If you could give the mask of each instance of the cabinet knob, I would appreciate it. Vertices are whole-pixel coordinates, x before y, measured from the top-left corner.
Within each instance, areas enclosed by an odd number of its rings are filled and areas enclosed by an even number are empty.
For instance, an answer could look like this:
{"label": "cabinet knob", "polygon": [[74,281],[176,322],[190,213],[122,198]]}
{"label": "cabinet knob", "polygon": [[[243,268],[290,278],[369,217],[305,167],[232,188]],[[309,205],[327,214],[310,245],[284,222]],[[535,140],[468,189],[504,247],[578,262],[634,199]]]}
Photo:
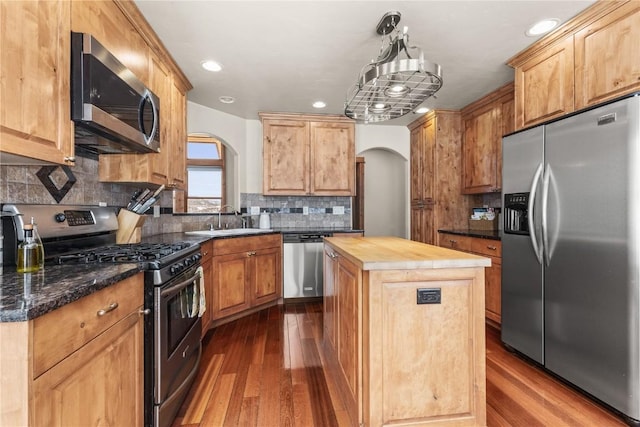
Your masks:
{"label": "cabinet knob", "polygon": [[143,309],[139,310],[139,312],[140,315],[145,315],[145,316],[150,314],[151,312],[151,310],[149,309]]}
{"label": "cabinet knob", "polygon": [[249,257],[257,255],[256,254],[256,252],[254,251],[250,251],[252,252],[247,252],[247,256]]}
{"label": "cabinet knob", "polygon": [[449,242],[452,244],[456,244],[457,242],[457,240],[451,239],[449,239]]}
{"label": "cabinet knob", "polygon": [[487,248],[490,250],[497,250],[497,247],[496,246],[488,245],[487,244]]}
{"label": "cabinet knob", "polygon": [[110,304],[109,305],[107,308],[101,309],[97,311],[97,316],[100,317],[101,317],[110,312],[116,309],[120,305],[116,302],[114,302]]}
{"label": "cabinet knob", "polygon": [[67,156],[63,159],[65,162],[74,163],[76,162],[76,158],[73,156]]}

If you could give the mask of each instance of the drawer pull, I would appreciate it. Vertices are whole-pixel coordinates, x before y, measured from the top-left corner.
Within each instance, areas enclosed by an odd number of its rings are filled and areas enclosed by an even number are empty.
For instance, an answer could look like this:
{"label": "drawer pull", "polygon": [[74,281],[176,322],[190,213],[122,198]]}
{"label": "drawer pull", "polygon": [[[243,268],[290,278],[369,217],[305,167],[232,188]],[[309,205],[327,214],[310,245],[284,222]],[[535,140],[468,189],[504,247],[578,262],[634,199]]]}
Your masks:
{"label": "drawer pull", "polygon": [[112,302],[107,308],[103,309],[97,311],[97,316],[100,317],[101,317],[119,307],[117,302]]}
{"label": "drawer pull", "polygon": [[256,254],[256,252],[254,251],[250,251],[252,252],[247,252],[247,256],[249,257],[257,255]]}
{"label": "drawer pull", "polygon": [[496,246],[488,245],[487,244],[487,248],[490,250],[495,250],[493,251],[497,250],[497,247]]}
{"label": "drawer pull", "polygon": [[449,242],[452,244],[456,244],[457,242],[457,240],[451,239],[449,239]]}

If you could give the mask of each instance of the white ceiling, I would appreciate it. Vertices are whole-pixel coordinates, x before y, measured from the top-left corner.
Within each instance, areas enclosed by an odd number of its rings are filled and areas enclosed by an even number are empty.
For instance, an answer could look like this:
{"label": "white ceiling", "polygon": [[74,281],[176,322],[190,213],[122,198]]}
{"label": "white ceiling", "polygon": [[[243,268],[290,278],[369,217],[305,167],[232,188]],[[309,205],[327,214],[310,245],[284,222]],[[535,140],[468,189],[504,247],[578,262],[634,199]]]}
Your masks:
{"label": "white ceiling", "polygon": [[[536,40],[523,34],[530,25],[543,18],[557,18],[564,22],[594,2],[578,0],[558,1],[493,1],[479,0],[457,1],[309,1],[198,1],[136,0],[137,5],[194,86],[187,96],[190,101],[246,119],[257,119],[258,111],[342,114],[347,89],[355,83],[362,67],[379,55],[381,39],[374,30],[383,14],[394,9],[402,14],[400,26],[407,26],[411,44],[421,46],[428,60],[442,65],[444,83],[442,89],[425,104],[431,108],[459,109],[513,79],[513,70],[504,63]],[[224,68],[218,73],[206,72],[199,64],[207,58],[220,62]],[[414,113],[381,124],[405,125],[415,119]],[[322,99],[328,106],[321,110],[313,109],[311,103]],[[237,100],[232,104],[222,104],[219,96],[232,96]]]}

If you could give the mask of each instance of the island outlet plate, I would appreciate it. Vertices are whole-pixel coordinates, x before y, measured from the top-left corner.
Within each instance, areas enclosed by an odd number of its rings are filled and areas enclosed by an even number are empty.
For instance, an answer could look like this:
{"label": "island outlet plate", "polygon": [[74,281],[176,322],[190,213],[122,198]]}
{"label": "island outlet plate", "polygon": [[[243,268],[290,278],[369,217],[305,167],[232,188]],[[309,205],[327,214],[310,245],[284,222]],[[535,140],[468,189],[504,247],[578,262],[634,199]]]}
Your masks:
{"label": "island outlet plate", "polygon": [[417,304],[441,304],[441,288],[418,288],[417,291]]}

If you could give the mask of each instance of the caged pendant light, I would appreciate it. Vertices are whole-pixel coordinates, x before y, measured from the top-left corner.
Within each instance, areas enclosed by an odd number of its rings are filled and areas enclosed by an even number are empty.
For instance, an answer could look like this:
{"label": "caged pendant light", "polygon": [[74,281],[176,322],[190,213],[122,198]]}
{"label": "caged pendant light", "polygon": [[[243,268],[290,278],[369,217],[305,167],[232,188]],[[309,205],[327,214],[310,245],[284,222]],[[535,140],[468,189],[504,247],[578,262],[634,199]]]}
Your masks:
{"label": "caged pendant light", "polygon": [[[376,32],[382,36],[382,46],[379,56],[363,67],[356,83],[348,89],[345,104],[345,115],[359,122],[371,123],[394,119],[409,113],[439,90],[443,83],[440,65],[425,60],[423,52],[418,46],[409,46],[409,38],[406,26],[401,34],[397,26],[401,16],[400,12],[392,11],[385,14],[376,27]],[[416,51],[415,58],[409,54],[409,50]],[[400,58],[403,53],[407,58]]]}

